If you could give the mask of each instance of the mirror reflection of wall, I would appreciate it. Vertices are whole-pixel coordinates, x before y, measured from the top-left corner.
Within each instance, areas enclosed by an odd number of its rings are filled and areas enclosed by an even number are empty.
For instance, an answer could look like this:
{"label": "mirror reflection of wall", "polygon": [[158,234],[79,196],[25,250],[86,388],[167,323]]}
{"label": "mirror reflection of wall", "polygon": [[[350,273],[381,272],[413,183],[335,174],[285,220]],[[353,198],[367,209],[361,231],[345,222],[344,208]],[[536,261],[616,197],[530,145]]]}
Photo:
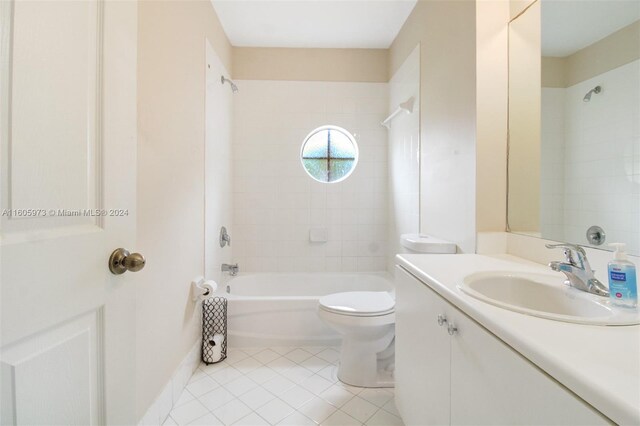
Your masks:
{"label": "mirror reflection of wall", "polygon": [[508,202],[508,218],[511,231],[535,236],[539,236],[540,208],[540,144],[541,120],[540,113],[541,93],[540,89],[541,71],[540,2],[534,2],[523,15],[511,22],[509,30],[509,136],[508,181],[509,185]]}
{"label": "mirror reflection of wall", "polygon": [[[539,169],[539,181],[532,172],[515,167],[511,157],[526,150],[513,138],[518,136],[518,123],[510,119],[510,156],[509,221],[512,231],[537,235],[547,239],[594,245],[588,241],[587,230],[594,225],[600,226],[607,236],[601,248],[608,248],[606,244],[612,242],[626,242],[631,253],[640,254],[640,1],[600,1],[540,0],[541,77],[539,159],[533,156],[528,167]],[[528,197],[530,206],[539,201],[539,223],[524,221],[522,212],[512,206],[511,200]],[[513,186],[512,182],[525,181],[529,177],[539,183],[539,193],[529,190],[522,194],[521,185]],[[511,23],[510,35],[523,24],[515,22],[521,19],[535,20],[536,16],[528,11]],[[510,89],[510,115],[513,101],[519,102]],[[510,58],[510,73],[519,72],[511,63],[517,56]],[[535,116],[535,105],[528,105],[530,114]],[[533,142],[529,141],[528,152],[534,151]],[[531,225],[528,229],[521,224]]]}

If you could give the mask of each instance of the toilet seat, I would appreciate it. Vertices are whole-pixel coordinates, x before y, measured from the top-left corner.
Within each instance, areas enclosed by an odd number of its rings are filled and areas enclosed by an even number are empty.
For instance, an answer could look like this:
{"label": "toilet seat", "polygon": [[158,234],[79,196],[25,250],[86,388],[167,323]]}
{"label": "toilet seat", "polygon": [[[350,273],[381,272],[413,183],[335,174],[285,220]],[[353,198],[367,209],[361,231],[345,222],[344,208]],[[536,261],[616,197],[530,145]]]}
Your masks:
{"label": "toilet seat", "polygon": [[333,313],[347,316],[370,317],[382,316],[394,313],[395,305],[395,301],[388,292],[377,292],[366,291],[362,292],[349,292],[337,293],[324,296],[319,299],[319,306],[322,310]]}

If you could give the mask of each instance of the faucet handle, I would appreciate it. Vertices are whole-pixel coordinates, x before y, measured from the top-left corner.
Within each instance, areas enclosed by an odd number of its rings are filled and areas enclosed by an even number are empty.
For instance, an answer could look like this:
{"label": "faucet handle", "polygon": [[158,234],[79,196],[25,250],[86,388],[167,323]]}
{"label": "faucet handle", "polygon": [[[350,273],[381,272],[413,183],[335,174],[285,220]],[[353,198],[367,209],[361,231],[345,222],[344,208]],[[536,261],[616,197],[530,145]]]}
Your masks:
{"label": "faucet handle", "polygon": [[[560,243],[558,244],[546,244],[545,247],[551,249],[558,248],[563,249],[567,262],[575,266],[583,266],[586,259],[586,253],[584,249],[580,246],[575,244],[565,243]],[[574,251],[576,253],[578,258],[579,264],[574,260],[573,255]]]}
{"label": "faucet handle", "polygon": [[545,247],[551,249],[556,248],[560,248],[572,250],[583,255],[587,254],[586,253],[584,249],[580,246],[575,244],[565,243],[560,243],[556,244],[546,244]]}
{"label": "faucet handle", "polygon": [[222,226],[220,230],[219,239],[220,248],[221,247],[225,247],[223,246],[227,245],[231,246],[231,238],[227,231],[226,227]]}

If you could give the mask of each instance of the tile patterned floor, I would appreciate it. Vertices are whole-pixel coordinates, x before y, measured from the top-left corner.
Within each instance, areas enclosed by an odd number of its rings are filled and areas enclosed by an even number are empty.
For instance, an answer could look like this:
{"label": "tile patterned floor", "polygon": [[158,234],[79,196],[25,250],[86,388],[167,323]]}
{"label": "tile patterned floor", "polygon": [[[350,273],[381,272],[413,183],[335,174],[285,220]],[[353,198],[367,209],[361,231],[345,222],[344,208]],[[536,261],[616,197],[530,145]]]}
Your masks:
{"label": "tile patterned floor", "polygon": [[331,347],[230,348],[228,358],[221,363],[207,366],[202,363],[192,377],[183,393],[163,425],[243,425],[247,426],[276,425],[310,426],[317,425],[349,426],[353,425],[390,426],[403,425],[393,401],[393,389],[366,389],[349,386],[338,381],[336,375],[339,349]]}

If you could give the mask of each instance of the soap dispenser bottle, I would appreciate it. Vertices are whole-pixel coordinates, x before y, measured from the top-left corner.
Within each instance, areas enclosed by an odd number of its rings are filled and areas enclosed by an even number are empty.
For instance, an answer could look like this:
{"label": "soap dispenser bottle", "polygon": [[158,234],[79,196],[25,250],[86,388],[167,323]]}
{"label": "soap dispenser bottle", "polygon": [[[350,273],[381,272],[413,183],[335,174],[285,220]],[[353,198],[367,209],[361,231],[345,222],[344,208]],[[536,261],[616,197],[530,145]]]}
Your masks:
{"label": "soap dispenser bottle", "polygon": [[627,245],[620,243],[611,243],[610,246],[615,247],[614,259],[608,263],[608,271],[610,298],[613,305],[628,308],[636,308],[638,302],[637,293],[636,269],[634,264],[628,260],[625,250]]}

